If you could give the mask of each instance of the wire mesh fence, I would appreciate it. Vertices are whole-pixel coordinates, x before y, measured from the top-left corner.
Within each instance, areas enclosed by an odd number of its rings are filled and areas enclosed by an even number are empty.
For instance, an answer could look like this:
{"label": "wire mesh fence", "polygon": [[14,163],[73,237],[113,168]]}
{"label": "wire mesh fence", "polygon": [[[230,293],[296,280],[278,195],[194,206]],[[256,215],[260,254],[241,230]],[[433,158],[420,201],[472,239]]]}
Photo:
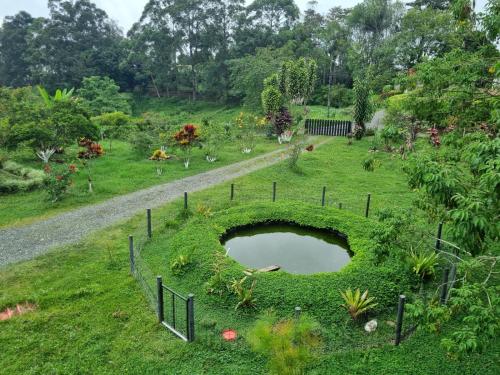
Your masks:
{"label": "wire mesh fence", "polygon": [[[152,270],[150,256],[147,252],[147,245],[156,231],[165,231],[169,222],[177,220],[180,213],[189,211],[208,212],[213,213],[234,207],[261,202],[279,202],[302,203],[320,207],[333,207],[348,211],[354,214],[366,217],[372,216],[377,209],[383,208],[377,201],[378,196],[369,194],[342,198],[341,193],[324,186],[311,189],[306,193],[298,187],[290,186],[283,184],[272,183],[260,188],[238,184],[223,185],[217,194],[206,194],[202,192],[195,194],[185,193],[182,198],[173,202],[159,214],[153,213],[149,210],[144,213],[144,225],[134,233],[131,255],[131,263],[133,258],[133,275],[142,289],[151,308],[159,314],[158,294],[156,283],[158,274]],[[167,292],[162,302],[164,313],[164,322],[168,325],[174,327],[187,327],[187,315],[186,304],[176,301],[175,290],[173,294]],[[376,346],[385,344],[394,337],[393,328],[386,328],[374,336],[370,345]],[[437,233],[423,233],[431,242],[436,240],[436,247],[445,246],[439,242],[442,227]],[[401,330],[399,341],[406,339],[408,328]],[[181,328],[180,332],[187,338],[187,334]],[[395,310],[397,310],[398,301],[395,301]],[[198,318],[197,311],[194,318]],[[164,285],[169,288],[168,283]]]}

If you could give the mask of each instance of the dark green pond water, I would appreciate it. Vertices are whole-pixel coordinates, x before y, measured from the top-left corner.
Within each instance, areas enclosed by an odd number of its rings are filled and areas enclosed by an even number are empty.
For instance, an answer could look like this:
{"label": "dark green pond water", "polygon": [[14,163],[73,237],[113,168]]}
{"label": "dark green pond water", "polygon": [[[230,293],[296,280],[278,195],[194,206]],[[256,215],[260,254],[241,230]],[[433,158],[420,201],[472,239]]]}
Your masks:
{"label": "dark green pond water", "polygon": [[333,233],[314,229],[303,228],[289,224],[274,224],[270,225],[261,225],[237,229],[223,239],[223,244],[230,256],[237,261],[247,267],[258,269],[277,264],[284,271],[295,274],[310,274],[322,272],[334,272],[339,270],[351,260],[347,242]]}

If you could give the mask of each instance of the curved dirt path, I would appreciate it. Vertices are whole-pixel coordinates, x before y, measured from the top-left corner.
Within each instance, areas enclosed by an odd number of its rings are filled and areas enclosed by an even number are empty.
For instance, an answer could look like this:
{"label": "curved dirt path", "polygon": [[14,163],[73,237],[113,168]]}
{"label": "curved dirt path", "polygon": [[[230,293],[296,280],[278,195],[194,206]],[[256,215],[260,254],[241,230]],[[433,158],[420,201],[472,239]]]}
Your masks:
{"label": "curved dirt path", "polygon": [[[94,231],[108,227],[131,217],[147,208],[154,208],[165,204],[182,196],[185,191],[196,192],[247,174],[274,164],[282,160],[283,148],[254,158],[209,171],[113,198],[100,203],[87,206],[63,213],[44,220],[23,226],[10,228],[0,229],[0,267],[12,263],[33,258],[48,251],[52,248],[77,242]],[[319,146],[328,142],[331,138],[315,144]]]}

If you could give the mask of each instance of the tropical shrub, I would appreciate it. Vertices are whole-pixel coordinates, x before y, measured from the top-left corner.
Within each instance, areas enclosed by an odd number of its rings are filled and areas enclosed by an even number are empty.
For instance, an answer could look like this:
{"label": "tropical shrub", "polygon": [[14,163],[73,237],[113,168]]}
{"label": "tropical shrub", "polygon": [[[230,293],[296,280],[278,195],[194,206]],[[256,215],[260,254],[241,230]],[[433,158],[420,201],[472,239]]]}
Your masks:
{"label": "tropical shrub", "polygon": [[155,137],[152,136],[149,132],[141,131],[136,131],[130,134],[128,139],[134,150],[137,155],[142,157],[146,157],[150,155],[155,146],[158,146],[158,142]]}
{"label": "tropical shrub", "polygon": [[363,160],[362,165],[364,170],[366,171],[373,172],[377,166],[378,167],[380,165],[380,161],[374,157],[373,156],[369,156],[369,157]]}
{"label": "tropical shrub", "polygon": [[341,295],[345,303],[341,305],[348,311],[350,315],[353,320],[357,320],[361,316],[367,313],[368,311],[373,309],[378,304],[374,302],[376,297],[368,297],[368,289],[362,295],[359,288],[353,293],[350,288],[344,292],[340,292]]}
{"label": "tropical shrub", "polygon": [[207,121],[209,120],[204,120],[201,129],[201,136],[203,147],[205,151],[205,157],[208,162],[215,162],[218,158],[219,153],[222,146],[227,137],[225,129],[223,125]]}
{"label": "tropical shrub", "polygon": [[255,307],[256,300],[253,295],[256,283],[256,280],[254,279],[249,287],[245,287],[245,283],[248,277],[246,276],[238,280],[234,279],[233,280],[230,285],[230,289],[235,296],[237,297],[238,301],[237,305],[235,307],[235,311],[241,307]]}
{"label": "tropical shrub", "polygon": [[434,276],[435,272],[435,268],[438,263],[439,257],[437,253],[433,251],[429,251],[425,252],[424,251],[418,252],[412,250],[408,259],[408,262],[413,272],[420,277],[421,280]]}
{"label": "tropical shrub", "polygon": [[199,140],[199,131],[197,125],[187,124],[182,127],[182,129],[175,133],[173,137],[175,141],[177,146],[183,154],[183,161],[185,168],[188,168],[190,163],[191,153],[193,147],[198,144]]}
{"label": "tropical shrub", "polygon": [[46,175],[45,182],[44,186],[52,203],[59,201],[63,198],[72,183],[71,176],[78,171],[74,164],[68,165],[52,165],[46,164],[44,168]]}
{"label": "tropical shrub", "polygon": [[211,265],[211,270],[212,274],[209,279],[205,284],[206,290],[208,294],[215,294],[221,296],[228,291],[228,279],[226,274],[228,266],[228,259],[223,253],[215,251],[213,261]]}
{"label": "tropical shrub", "polygon": [[101,145],[95,142],[88,138],[83,138],[79,140],[79,146],[84,149],[78,153],[78,158],[87,172],[88,189],[89,193],[93,192],[92,167],[92,163],[94,159],[98,158],[104,155],[104,151]]}
{"label": "tropical shrub", "polygon": [[248,335],[248,339],[254,351],[268,357],[268,367],[271,374],[282,375],[296,375],[305,374],[308,366],[317,358],[318,352],[322,345],[319,324],[303,313],[298,319],[292,319],[278,320],[275,314],[267,314],[258,320]]}
{"label": "tropical shrub", "polygon": [[102,147],[99,143],[95,142],[88,138],[81,138],[78,143],[81,148],[83,148],[83,150],[79,152],[77,157],[80,159],[92,159],[97,158],[103,155],[104,155],[104,151]]}
{"label": "tropical shrub", "polygon": [[256,130],[258,118],[252,116],[241,112],[237,118],[236,123],[238,130],[238,139],[240,143],[240,148],[243,153],[250,153],[254,149],[256,142]]}
{"label": "tropical shrub", "polygon": [[155,150],[152,155],[149,159],[155,161],[164,161],[170,159],[170,157],[165,151],[158,149],[160,150]]}
{"label": "tropical shrub", "polygon": [[500,139],[491,137],[481,131],[464,136],[455,132],[445,138],[447,145],[441,152],[431,152],[419,153],[410,157],[404,167],[410,187],[419,191],[420,197],[417,201],[418,207],[423,209],[432,217],[448,222],[453,239],[460,245],[463,251],[476,255],[483,253],[495,242],[498,236],[498,215],[500,176],[498,169],[498,155],[500,155]]}
{"label": "tropical shrub", "polygon": [[440,304],[436,295],[428,304],[419,299],[407,306],[409,317],[419,323],[418,327],[432,332],[440,332],[442,326],[452,318],[460,323],[452,326],[451,332],[441,339],[441,343],[451,356],[458,357],[468,353],[481,352],[490,345],[491,341],[496,339],[500,328],[500,301],[499,294],[500,288],[492,279],[492,275],[497,271],[499,256],[483,256],[472,259],[458,259],[457,272],[457,279],[461,283],[454,283],[449,291],[447,304]]}
{"label": "tropical shrub", "polygon": [[185,255],[179,255],[172,261],[170,265],[170,269],[172,273],[173,274],[177,276],[182,275],[187,269],[190,264],[191,264],[191,260],[189,256]]}

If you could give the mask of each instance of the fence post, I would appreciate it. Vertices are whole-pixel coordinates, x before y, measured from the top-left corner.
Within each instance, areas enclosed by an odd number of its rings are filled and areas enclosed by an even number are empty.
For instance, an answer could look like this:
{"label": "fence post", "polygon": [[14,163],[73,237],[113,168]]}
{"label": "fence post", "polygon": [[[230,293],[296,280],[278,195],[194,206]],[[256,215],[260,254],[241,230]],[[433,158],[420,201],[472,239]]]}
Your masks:
{"label": "fence post", "polygon": [[448,282],[449,270],[448,268],[445,268],[443,272],[443,277],[441,289],[440,302],[441,304],[445,304],[446,303],[447,291]]}
{"label": "fence post", "polygon": [[186,304],[187,318],[187,336],[188,342],[193,342],[195,338],[194,312],[194,296],[193,294],[189,294],[187,298]]}
{"label": "fence post", "polygon": [[447,293],[445,301],[445,305],[447,303],[450,296],[450,292],[454,285],[456,280],[456,265],[454,262],[451,267],[448,279]]}
{"label": "fence post", "polygon": [[230,200],[233,201],[234,199],[234,183],[231,184],[230,193]]}
{"label": "fence post", "polygon": [[326,206],[325,205],[326,191],[326,186],[324,186],[322,192],[322,207]]}
{"label": "fence post", "polygon": [[161,276],[157,276],[157,301],[158,319],[160,323],[161,324],[164,320],[164,310],[163,289],[162,278]]}
{"label": "fence post", "polygon": [[437,237],[436,242],[436,246],[435,244],[436,251],[439,251],[441,248],[441,240],[442,232],[443,222],[440,222],[438,225]]}
{"label": "fence post", "polygon": [[297,306],[295,308],[295,319],[299,320],[298,319],[300,318],[301,314],[301,307]]}
{"label": "fence post", "polygon": [[405,295],[400,295],[399,298],[397,317],[396,326],[396,330],[395,345],[398,346],[401,341],[401,337],[403,320],[404,313],[405,299]]}
{"label": "fence post", "polygon": [[130,264],[130,270],[131,274],[134,274],[135,270],[135,266],[134,247],[134,243],[133,236],[131,235],[129,235],[129,246]]}
{"label": "fence post", "polygon": [[341,209],[342,209],[342,203],[339,202],[338,204],[338,208]]}
{"label": "fence post", "polygon": [[184,192],[184,209],[187,210],[188,208],[188,193],[186,192]]}
{"label": "fence post", "polygon": [[371,195],[372,194],[368,193],[367,198],[365,214],[365,217],[368,218],[369,214],[370,205]]}
{"label": "fence post", "polygon": [[273,182],[273,186],[272,201],[275,202],[276,200],[276,187],[277,183],[275,182]]}
{"label": "fence post", "polygon": [[153,238],[152,237],[152,233],[151,216],[151,209],[148,208],[146,211],[147,215],[147,234],[149,239]]}

